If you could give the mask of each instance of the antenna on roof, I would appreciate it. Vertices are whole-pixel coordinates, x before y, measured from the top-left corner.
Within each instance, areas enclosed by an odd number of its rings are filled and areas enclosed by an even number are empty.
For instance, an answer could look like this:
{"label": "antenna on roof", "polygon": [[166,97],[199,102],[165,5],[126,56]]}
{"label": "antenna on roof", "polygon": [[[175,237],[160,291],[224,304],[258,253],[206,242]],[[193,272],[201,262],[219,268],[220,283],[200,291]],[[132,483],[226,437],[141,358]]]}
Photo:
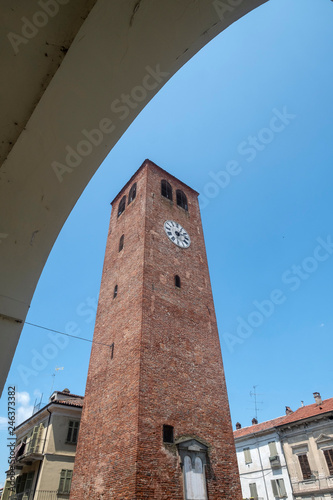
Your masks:
{"label": "antenna on roof", "polygon": [[63,367],[55,367],[55,373],[52,374],[52,378],[53,378],[51,387],[50,396],[52,395],[54,384],[54,382],[56,374],[57,371],[62,370],[65,368]]}
{"label": "antenna on roof", "polygon": [[37,403],[37,398],[35,399],[34,408],[33,406],[33,411],[32,415],[33,415],[39,411],[41,407],[42,400],[43,394],[41,394],[39,403]]}
{"label": "antenna on roof", "polygon": [[254,403],[255,415],[255,419],[258,420],[258,411],[262,411],[260,410],[262,409],[258,408],[258,404],[263,404],[263,402],[257,401],[257,396],[262,394],[256,392],[256,389],[257,385],[254,385],[253,387],[253,391],[254,392],[250,391],[250,396],[253,397],[254,397]]}

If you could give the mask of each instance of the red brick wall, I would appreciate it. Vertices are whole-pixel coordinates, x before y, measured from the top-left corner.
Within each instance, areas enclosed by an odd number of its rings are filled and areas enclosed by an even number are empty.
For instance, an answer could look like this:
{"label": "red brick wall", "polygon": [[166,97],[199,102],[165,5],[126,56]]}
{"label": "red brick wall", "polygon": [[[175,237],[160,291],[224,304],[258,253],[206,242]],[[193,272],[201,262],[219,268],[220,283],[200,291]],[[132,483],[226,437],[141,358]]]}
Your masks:
{"label": "red brick wall", "polygon": [[[175,440],[186,437],[197,438],[209,446],[209,465],[207,469],[208,496],[210,500],[241,499],[241,494],[220,348],[197,197],[195,192],[151,163],[146,162],[114,200],[102,280],[94,337],[95,342],[114,343],[114,359],[110,360],[110,348],[93,344],[72,488],[71,499],[136,499],[183,500],[183,481],[176,445],[163,445],[162,424],[174,425]],[[190,234],[191,244],[188,249],[177,248],[167,237],[162,226],[167,218],[179,222]],[[137,182],[137,197],[117,219],[118,204],[123,194],[127,194],[133,182]],[[173,203],[160,195],[160,183],[163,178],[169,181],[173,188]],[[187,196],[189,208],[187,212],[176,205],[176,191],[179,187]],[[118,252],[119,238],[125,234],[124,251]],[[181,289],[174,287],[174,274],[181,277]],[[118,297],[113,299],[114,285],[118,283]]]}

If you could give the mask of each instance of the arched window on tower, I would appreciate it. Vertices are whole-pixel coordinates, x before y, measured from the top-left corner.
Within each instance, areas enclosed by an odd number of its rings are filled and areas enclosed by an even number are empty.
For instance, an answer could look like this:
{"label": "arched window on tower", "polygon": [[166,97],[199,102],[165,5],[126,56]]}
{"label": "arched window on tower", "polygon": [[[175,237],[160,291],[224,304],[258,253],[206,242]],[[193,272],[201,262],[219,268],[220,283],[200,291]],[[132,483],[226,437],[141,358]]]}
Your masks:
{"label": "arched window on tower", "polygon": [[177,288],[181,288],[181,281],[179,276],[177,275],[175,275],[175,285]]}
{"label": "arched window on tower", "polygon": [[120,239],[119,242],[119,251],[120,253],[123,249],[124,245],[124,234],[123,234]]}
{"label": "arched window on tower", "polygon": [[114,293],[113,298],[115,299],[117,297],[118,291],[118,285],[115,285],[114,289]]}
{"label": "arched window on tower", "polygon": [[165,180],[162,180],[161,183],[161,195],[172,201],[172,188],[169,182]]}
{"label": "arched window on tower", "polygon": [[179,206],[187,211],[188,211],[187,197],[186,196],[184,192],[180,190],[178,190],[176,191],[177,205]]}
{"label": "arched window on tower", "polygon": [[117,214],[118,218],[125,210],[126,204],[126,196],[123,196],[119,204],[118,209],[118,216]]}
{"label": "arched window on tower", "polygon": [[134,183],[131,188],[129,193],[128,200],[128,204],[129,204],[134,200],[136,196],[136,191],[137,185],[138,184]]}

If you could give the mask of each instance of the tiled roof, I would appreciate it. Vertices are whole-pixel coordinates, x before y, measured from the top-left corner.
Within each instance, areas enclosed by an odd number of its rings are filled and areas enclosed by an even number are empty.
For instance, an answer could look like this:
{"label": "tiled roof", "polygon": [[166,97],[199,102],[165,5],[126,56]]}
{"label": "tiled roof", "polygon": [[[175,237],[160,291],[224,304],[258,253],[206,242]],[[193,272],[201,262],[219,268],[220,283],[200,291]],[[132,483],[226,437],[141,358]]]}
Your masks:
{"label": "tiled roof", "polygon": [[271,420],[256,424],[252,425],[248,427],[242,428],[234,431],[234,439],[238,438],[255,433],[256,433],[268,430],[278,425],[283,421],[284,421],[286,417],[285,416],[281,416]]}
{"label": "tiled roof", "polygon": [[67,398],[69,399],[61,400],[56,400],[51,402],[55,404],[60,404],[72,406],[81,407],[83,406],[83,398]]}
{"label": "tiled roof", "polygon": [[291,414],[285,417],[282,423],[277,425],[283,425],[295,422],[301,420],[321,415],[327,412],[333,412],[333,398],[330,398],[323,401],[321,405],[317,405],[316,403],[299,408]]}
{"label": "tiled roof", "polygon": [[65,395],[66,396],[70,396],[72,398],[83,398],[83,396],[72,394],[68,392],[60,391],[54,391],[57,392],[59,394]]}
{"label": "tiled roof", "polygon": [[331,398],[323,401],[321,405],[313,404],[304,406],[299,408],[289,415],[285,416],[278,417],[274,419],[247,427],[235,430],[233,434],[235,439],[274,428],[275,427],[280,427],[285,425],[320,415],[324,414],[328,412],[333,412],[333,398]]}

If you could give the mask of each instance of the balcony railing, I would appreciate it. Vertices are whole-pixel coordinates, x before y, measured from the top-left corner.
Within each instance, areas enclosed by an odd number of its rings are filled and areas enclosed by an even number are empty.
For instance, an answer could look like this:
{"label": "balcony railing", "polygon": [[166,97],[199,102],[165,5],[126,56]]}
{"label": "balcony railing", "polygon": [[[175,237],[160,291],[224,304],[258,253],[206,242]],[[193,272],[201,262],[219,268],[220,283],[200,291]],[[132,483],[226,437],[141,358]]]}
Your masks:
{"label": "balcony railing", "polygon": [[32,500],[33,498],[33,493],[31,490],[27,490],[24,492],[20,493],[16,493],[12,494],[9,498],[9,500]]}
{"label": "balcony railing", "polygon": [[276,456],[271,456],[269,457],[271,468],[280,468],[281,466],[280,458],[279,455],[274,455]]}
{"label": "balcony railing", "polygon": [[328,493],[332,493],[333,487],[333,477],[323,477],[319,478],[315,476],[313,476],[306,480],[296,481],[292,481],[292,487],[294,494],[304,494],[306,493],[310,495],[315,492],[322,494]]}
{"label": "balcony railing", "polygon": [[33,443],[30,441],[18,445],[17,450],[15,456],[15,463],[21,462],[24,463],[30,461],[41,460],[42,456],[42,452],[43,446],[45,439],[38,439]]}

